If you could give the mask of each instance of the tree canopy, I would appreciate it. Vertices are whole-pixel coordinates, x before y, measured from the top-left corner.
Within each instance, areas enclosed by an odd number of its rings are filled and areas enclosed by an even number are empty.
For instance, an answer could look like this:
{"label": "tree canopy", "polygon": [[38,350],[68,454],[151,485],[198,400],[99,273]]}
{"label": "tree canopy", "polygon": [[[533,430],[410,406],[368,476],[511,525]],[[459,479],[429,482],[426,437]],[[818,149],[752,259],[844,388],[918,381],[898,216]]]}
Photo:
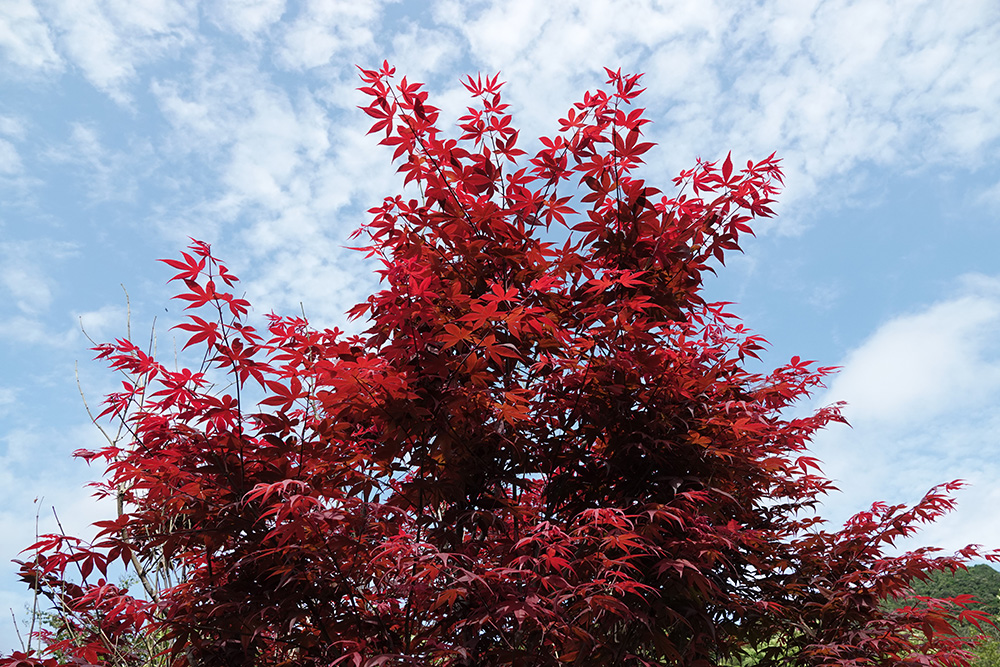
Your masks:
{"label": "tree canopy", "polygon": [[[155,660],[181,665],[734,665],[751,652],[757,664],[807,665],[964,664],[972,640],[950,633],[950,622],[983,620],[962,598],[894,608],[882,604],[934,571],[953,571],[981,552],[971,547],[949,556],[927,547],[891,557],[884,550],[951,508],[956,481],[933,489],[914,507],[878,503],[831,531],[814,512],[831,485],[806,449],[813,433],[841,417],[839,405],[795,418],[788,409],[814,392],[833,370],[796,357],[766,375],[747,369],[765,342],[744,327],[725,304],[705,301],[702,284],[760,219],[768,218],[783,175],[774,155],[740,166],[729,156],[681,172],[668,195],[636,174],[652,144],[643,141],[640,76],[608,70],[607,87],[583,95],[530,158],[521,148],[497,76],[464,81],[476,104],[460,119],[458,139],[445,136],[426,91],[385,65],[360,72],[374,132],[399,165],[406,194],[385,198],[358,234],[360,250],[378,262],[383,289],[350,311],[368,324],[361,336],[311,328],[305,318],[269,316],[265,330],[252,324],[235,278],[204,242],[195,241],[178,259],[166,259],[190,315],[178,328],[205,360],[200,367],[172,370],[129,339],[102,345],[96,351],[125,378],[100,415],[122,426],[106,447],[77,454],[107,467],[97,492],[118,499],[119,514],[100,523],[95,542],[48,534],[27,550],[21,578],[54,605],[61,632],[40,635],[41,652],[18,652],[1,665],[123,665]],[[142,583],[142,594],[106,582],[108,566],[122,562]],[[154,638],[157,653],[135,637]]]}

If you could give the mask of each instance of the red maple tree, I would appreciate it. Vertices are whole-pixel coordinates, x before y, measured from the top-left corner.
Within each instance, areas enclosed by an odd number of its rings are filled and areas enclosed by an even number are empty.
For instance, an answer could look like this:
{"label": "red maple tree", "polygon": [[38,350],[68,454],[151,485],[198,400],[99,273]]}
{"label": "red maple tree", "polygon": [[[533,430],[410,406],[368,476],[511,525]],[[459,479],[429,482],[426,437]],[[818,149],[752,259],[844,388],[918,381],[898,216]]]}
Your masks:
{"label": "red maple tree", "polygon": [[[839,405],[791,418],[787,409],[817,389],[832,370],[798,358],[764,376],[745,368],[765,342],[745,329],[723,303],[705,302],[702,279],[738,247],[754,218],[766,218],[782,177],[774,155],[739,169],[728,155],[721,163],[700,162],[674,179],[676,194],[665,194],[634,174],[652,144],[644,141],[639,76],[610,71],[607,87],[584,95],[534,157],[525,157],[495,76],[464,82],[477,103],[460,119],[458,140],[442,135],[426,92],[385,65],[361,73],[374,131],[389,148],[414,196],[387,197],[360,231],[364,251],[378,262],[384,288],[349,313],[370,324],[362,336],[312,329],[304,319],[270,316],[265,332],[248,323],[249,304],[234,293],[235,278],[201,241],[169,264],[191,315],[178,327],[206,360],[198,370],[170,370],[128,339],[97,347],[98,355],[126,377],[102,414],[125,429],[104,448],[76,454],[107,466],[97,493],[118,499],[119,516],[99,523],[96,541],[48,534],[26,550],[23,581],[53,602],[58,626],[39,633],[41,652],[16,652],[0,665],[278,665],[374,667],[380,665],[958,665],[967,663],[972,640],[953,634],[952,621],[983,621],[963,597],[892,609],[882,604],[935,570],[954,570],[981,553],[971,547],[949,556],[929,547],[890,557],[885,548],[952,508],[953,483],[934,489],[914,507],[875,505],[832,532],[812,512],[831,486],[806,448],[813,433],[840,418]],[[106,582],[109,566],[119,561],[144,585],[141,594]]]}

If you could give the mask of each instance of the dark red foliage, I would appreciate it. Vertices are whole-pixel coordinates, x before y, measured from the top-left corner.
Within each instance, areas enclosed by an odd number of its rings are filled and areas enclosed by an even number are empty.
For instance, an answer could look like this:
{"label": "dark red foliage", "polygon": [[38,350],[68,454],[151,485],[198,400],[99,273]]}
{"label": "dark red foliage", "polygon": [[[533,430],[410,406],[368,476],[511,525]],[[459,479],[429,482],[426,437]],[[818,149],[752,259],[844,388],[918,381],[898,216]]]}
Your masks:
{"label": "dark red foliage", "polygon": [[[230,292],[236,280],[200,241],[169,264],[191,315],[178,327],[207,361],[201,369],[169,370],[127,339],[98,347],[98,356],[126,377],[102,415],[123,424],[129,438],[77,455],[107,464],[99,494],[120,499],[121,515],[100,523],[94,544],[50,534],[28,549],[21,571],[26,583],[56,603],[66,632],[41,637],[45,659],[17,653],[0,665],[136,664],[134,636],[155,637],[175,665],[733,665],[749,654],[758,665],[965,665],[970,641],[951,632],[954,620],[981,621],[964,598],[890,610],[880,605],[932,571],[960,569],[978,550],[940,556],[931,548],[888,557],[885,548],[951,509],[953,483],[933,490],[913,508],[877,504],[832,533],[811,512],[831,486],[805,449],[816,430],[841,419],[838,405],[795,419],[787,409],[817,389],[832,370],[798,358],[764,376],[745,369],[765,341],[745,330],[724,304],[704,301],[702,279],[738,247],[754,218],[767,218],[782,175],[774,155],[742,166],[702,162],[673,180],[679,192],[666,195],[634,174],[652,144],[644,141],[639,76],[609,71],[608,88],[585,94],[531,158],[521,149],[496,76],[465,81],[477,104],[460,119],[461,139],[444,137],[426,92],[385,66],[361,72],[373,132],[390,148],[413,195],[386,198],[358,234],[385,287],[350,312],[371,324],[361,337],[311,329],[304,319],[270,316],[266,332],[247,324],[248,303]],[[103,581],[116,560],[137,574],[147,590],[137,597]]]}

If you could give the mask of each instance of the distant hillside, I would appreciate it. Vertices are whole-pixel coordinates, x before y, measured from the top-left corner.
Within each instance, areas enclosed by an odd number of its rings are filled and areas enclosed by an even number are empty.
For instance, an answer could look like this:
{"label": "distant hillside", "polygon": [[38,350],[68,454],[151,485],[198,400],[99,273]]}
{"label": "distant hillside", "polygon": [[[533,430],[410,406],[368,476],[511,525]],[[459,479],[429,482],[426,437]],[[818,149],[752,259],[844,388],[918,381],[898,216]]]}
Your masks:
{"label": "distant hillside", "polygon": [[[971,608],[983,610],[992,615],[1000,615],[1000,572],[985,564],[980,564],[965,570],[960,570],[953,574],[944,572],[935,572],[927,582],[915,582],[913,588],[916,595],[940,598],[951,597],[963,594],[973,595],[979,603]],[[900,599],[890,605],[894,607],[902,606],[904,600]]]}

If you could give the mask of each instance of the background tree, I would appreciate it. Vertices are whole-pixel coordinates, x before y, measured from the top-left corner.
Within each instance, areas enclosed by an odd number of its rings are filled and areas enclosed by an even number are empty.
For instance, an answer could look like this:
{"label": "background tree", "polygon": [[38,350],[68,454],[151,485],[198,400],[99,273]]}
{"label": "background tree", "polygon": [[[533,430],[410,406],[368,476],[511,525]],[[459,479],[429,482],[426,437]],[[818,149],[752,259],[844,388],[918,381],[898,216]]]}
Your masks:
{"label": "background tree", "polygon": [[979,564],[956,572],[938,571],[934,572],[925,580],[914,582],[910,596],[886,602],[890,607],[898,608],[908,604],[920,604],[920,598],[972,598],[976,601],[969,604],[969,608],[980,610],[988,614],[993,620],[992,624],[978,627],[971,624],[958,624],[956,630],[965,635],[975,637],[982,636],[982,642],[973,649],[974,659],[972,663],[974,667],[994,667],[1000,664],[1000,635],[996,626],[1000,609],[1000,572],[985,564]]}
{"label": "background tree", "polygon": [[[69,655],[65,663],[129,664],[143,657],[118,652],[121,636],[157,632],[175,665],[709,665],[752,656],[756,664],[962,664],[973,640],[952,634],[949,622],[983,619],[960,599],[889,609],[882,604],[934,570],[959,570],[977,549],[941,556],[928,547],[890,558],[883,549],[950,509],[954,482],[933,490],[912,508],[878,503],[831,533],[811,511],[831,486],[805,451],[811,435],[841,415],[837,405],[797,419],[787,409],[816,389],[832,370],[798,358],[764,376],[744,366],[764,345],[721,304],[702,297],[703,277],[738,247],[753,218],[767,217],[782,174],[773,155],[744,167],[700,161],[673,181],[679,192],[667,196],[634,174],[652,144],[642,141],[643,109],[633,108],[641,77],[608,70],[608,88],[586,94],[525,164],[496,76],[464,82],[478,103],[460,120],[461,138],[444,138],[426,92],[385,65],[361,73],[373,128],[398,162],[408,194],[385,199],[362,229],[363,251],[378,262],[384,288],[350,312],[370,324],[362,336],[310,328],[304,319],[270,316],[266,332],[247,322],[249,304],[235,294],[235,278],[201,241],[169,264],[191,315],[179,326],[206,361],[197,369],[170,370],[128,339],[97,347],[98,355],[126,377],[101,416],[120,421],[127,436],[78,455],[107,465],[98,493],[120,498],[121,513],[102,523],[92,545],[65,535],[42,536],[21,568],[24,580],[63,609],[71,639],[44,638],[43,655]],[[144,597],[105,583],[108,565],[120,560],[143,580],[166,562],[184,577],[149,585]],[[23,651],[1,664],[30,665],[45,660]]]}
{"label": "background tree", "polygon": [[974,597],[977,601],[969,607],[981,610],[992,616],[1000,615],[1000,572],[987,564],[979,564],[953,572],[934,572],[925,580],[914,582],[911,595],[907,598],[901,598],[890,603],[893,606],[899,607],[920,597],[949,598],[965,595]]}

